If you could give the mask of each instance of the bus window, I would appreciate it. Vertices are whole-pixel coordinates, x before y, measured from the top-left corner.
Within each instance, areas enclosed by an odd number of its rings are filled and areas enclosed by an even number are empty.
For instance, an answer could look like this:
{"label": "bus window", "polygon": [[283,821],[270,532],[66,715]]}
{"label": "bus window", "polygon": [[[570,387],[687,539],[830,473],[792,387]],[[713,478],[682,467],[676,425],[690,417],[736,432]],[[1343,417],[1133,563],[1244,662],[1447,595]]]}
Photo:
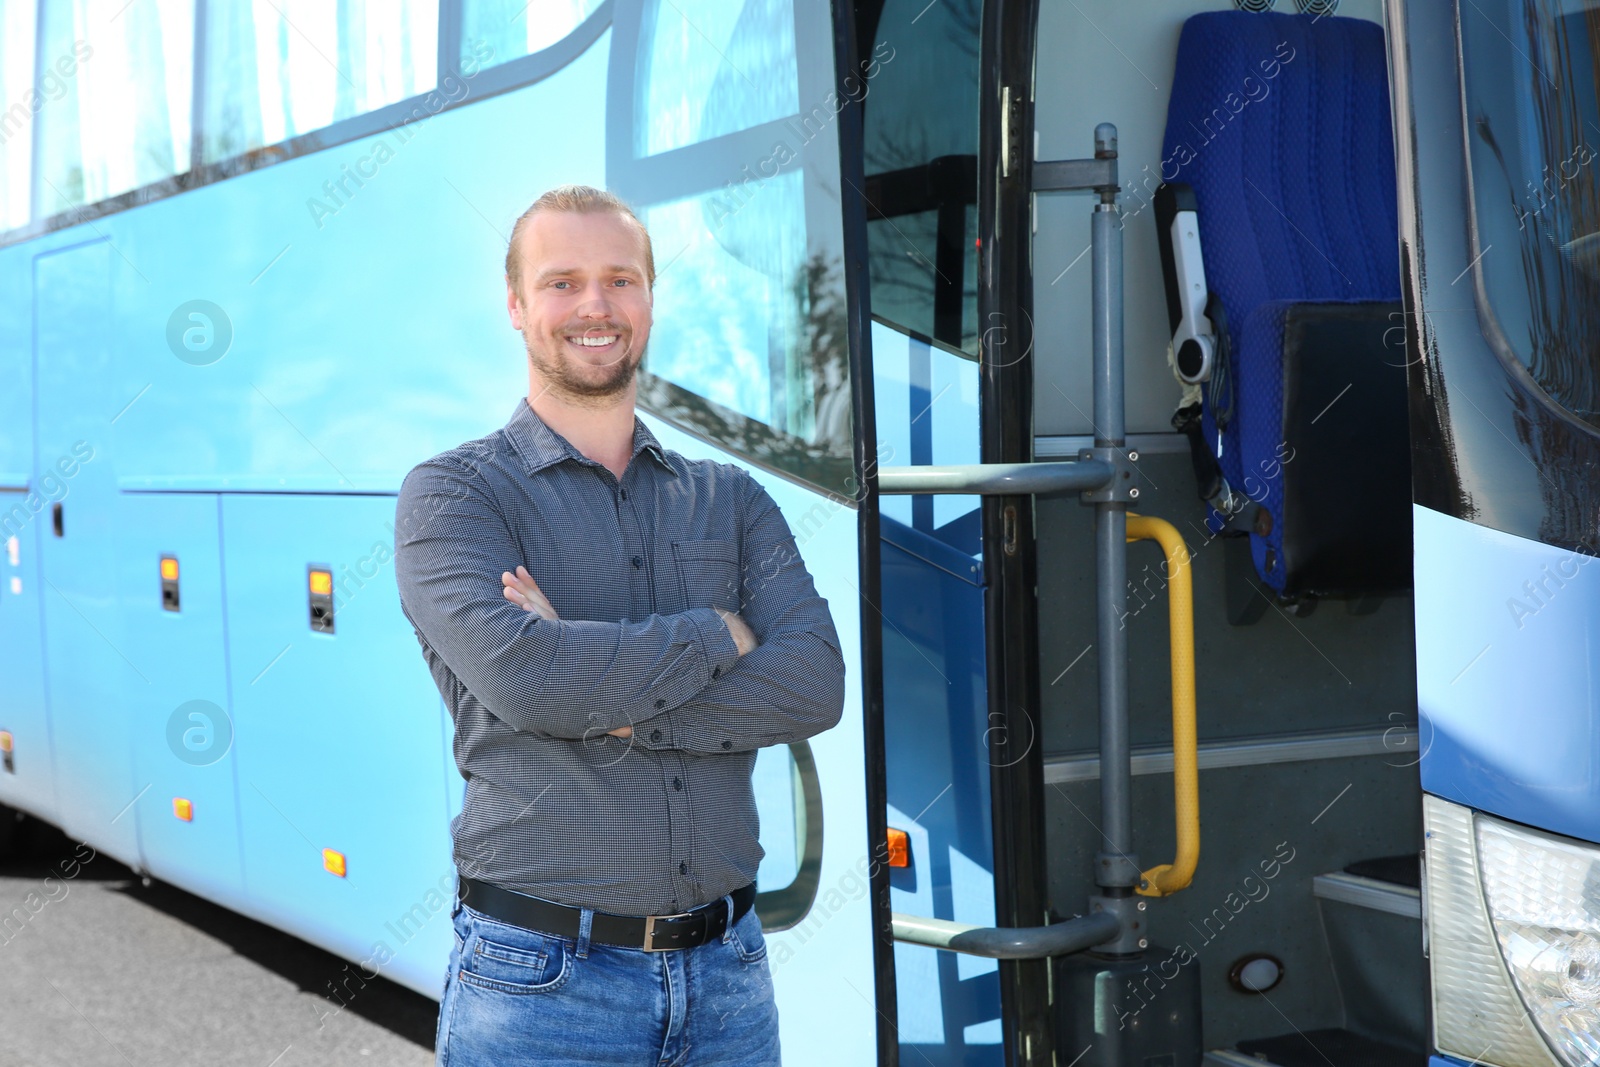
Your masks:
{"label": "bus window", "polygon": [[43,66],[36,84],[44,95],[38,114],[38,205],[41,216],[53,215],[79,205],[96,202],[187,171],[190,165],[194,32],[194,0],[152,0],[129,7],[115,0],[92,0],[86,4],[43,4],[38,57]]}
{"label": "bus window", "polygon": [[638,111],[649,118],[636,129],[636,154],[651,155],[749,128],[799,111],[792,0],[703,0],[692,6],[693,19],[670,0],[654,0],[646,5],[640,43],[638,91]]}
{"label": "bus window", "polygon": [[461,11],[462,25],[462,43],[461,58],[463,65],[475,62],[480,54],[474,47],[487,44],[492,51],[492,62],[498,64],[536,53],[552,46],[567,36],[600,7],[600,0],[472,0],[463,0]]}
{"label": "bus window", "polygon": [[1491,326],[1490,338],[1506,357],[1522,363],[1549,397],[1589,424],[1600,427],[1600,322],[1591,311],[1600,301],[1600,125],[1600,64],[1595,53],[1600,36],[1600,4],[1567,0],[1504,0],[1464,10],[1461,23],[1472,184],[1478,243],[1476,267]]}
{"label": "bus window", "polygon": [[432,0],[403,0],[381,6],[333,4],[322,0],[222,0],[207,3],[205,117],[202,152],[204,161],[215,162],[285,140],[431,90],[437,84],[438,4]]}
{"label": "bus window", "polygon": [[805,311],[803,290],[806,244],[800,172],[779,174],[737,214],[722,215],[714,206],[715,193],[649,207],[645,217],[660,256],[672,256],[657,281],[657,325],[648,359],[651,372],[749,418],[786,433],[809,438],[815,426],[809,356],[800,343]]}
{"label": "bus window", "polygon": [[49,78],[49,85],[35,85],[35,19],[37,8],[36,0],[0,0],[0,103],[5,109],[0,115],[0,232],[29,223],[31,212],[30,194],[32,129],[35,114],[65,89],[59,71]]}
{"label": "bus window", "polygon": [[[854,496],[843,254],[832,204],[839,198],[836,111],[830,102],[833,83],[832,42],[824,27],[798,26],[792,0],[717,0],[691,7],[666,0],[648,0],[639,24],[618,24],[608,102],[607,183],[631,204],[651,230],[658,273],[655,323],[639,380],[639,404],[756,464],[822,488],[844,504]],[[618,67],[618,56],[637,57]]]}
{"label": "bus window", "polygon": [[872,65],[864,106],[865,161],[872,313],[909,331],[977,354],[979,339],[976,278],[979,0],[955,0],[930,6],[923,0],[884,0],[875,26],[864,27],[872,36]]}

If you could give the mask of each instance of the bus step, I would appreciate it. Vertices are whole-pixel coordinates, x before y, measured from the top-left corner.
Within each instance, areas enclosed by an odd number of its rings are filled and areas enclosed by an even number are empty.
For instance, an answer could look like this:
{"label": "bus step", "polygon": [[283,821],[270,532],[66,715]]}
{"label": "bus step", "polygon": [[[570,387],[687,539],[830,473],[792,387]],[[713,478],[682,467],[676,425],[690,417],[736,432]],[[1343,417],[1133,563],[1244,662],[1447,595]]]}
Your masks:
{"label": "bus step", "polygon": [[1236,1049],[1210,1051],[1204,1058],[1202,1067],[1346,1067],[1425,1067],[1428,1061],[1426,1053],[1408,1050],[1346,1030],[1326,1029],[1239,1042]]}
{"label": "bus step", "polygon": [[1428,1048],[1429,977],[1422,949],[1420,867],[1417,854],[1363,861],[1339,871],[1314,877],[1313,886],[1343,1007],[1343,1026],[1400,1049],[1421,1053]]}
{"label": "bus step", "polygon": [[1391,914],[1413,919],[1421,919],[1421,903],[1420,888],[1355,873],[1347,870],[1316,876],[1313,881],[1313,893],[1318,899]]}

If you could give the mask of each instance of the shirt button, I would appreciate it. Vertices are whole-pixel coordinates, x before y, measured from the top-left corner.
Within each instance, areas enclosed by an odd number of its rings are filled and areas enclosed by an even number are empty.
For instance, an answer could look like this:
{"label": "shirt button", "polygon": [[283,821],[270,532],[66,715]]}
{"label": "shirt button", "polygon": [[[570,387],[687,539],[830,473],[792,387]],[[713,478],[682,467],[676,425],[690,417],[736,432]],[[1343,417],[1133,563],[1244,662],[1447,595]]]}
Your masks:
{"label": "shirt button", "polygon": [[625,489],[619,489],[620,498],[623,500],[627,500],[627,493]]}
{"label": "shirt button", "polygon": [[662,736],[661,731],[658,729],[651,732],[651,740],[654,742],[659,742]]}
{"label": "shirt button", "polygon": [[688,867],[686,862],[680,862],[679,866],[679,870],[680,874],[686,875],[688,872]]}
{"label": "shirt button", "polygon": [[721,743],[721,747],[725,750],[729,750],[732,748],[732,744],[731,740],[725,740]]}
{"label": "shirt button", "polygon": [[662,699],[657,699],[654,704],[655,709],[664,709],[666,702],[664,698]]}
{"label": "shirt button", "polygon": [[637,569],[642,567],[642,558],[636,555],[632,557],[631,561],[633,566]]}
{"label": "shirt button", "polygon": [[673,786],[675,790],[680,791],[682,790],[683,786],[681,777],[675,777],[673,780]]}

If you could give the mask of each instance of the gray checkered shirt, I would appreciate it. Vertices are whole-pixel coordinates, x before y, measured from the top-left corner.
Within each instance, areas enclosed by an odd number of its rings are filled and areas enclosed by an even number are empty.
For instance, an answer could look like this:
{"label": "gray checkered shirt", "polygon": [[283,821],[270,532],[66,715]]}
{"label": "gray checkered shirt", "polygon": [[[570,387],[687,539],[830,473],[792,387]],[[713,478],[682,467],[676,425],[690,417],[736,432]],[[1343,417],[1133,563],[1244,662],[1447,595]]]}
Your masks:
{"label": "gray checkered shirt", "polygon": [[[757,749],[807,738],[837,724],[844,700],[843,660],[831,616],[796,550],[789,526],[768,493],[742,468],[667,452],[636,417],[631,460],[621,480],[579,452],[520,400],[506,427],[419,464],[404,480],[397,506],[396,571],[401,603],[455,724],[454,758],[467,784],[463,811],[451,824],[456,866],[464,875],[567,904],[627,915],[674,913],[704,904],[753,881],[762,855],[751,777]],[[546,621],[503,598],[501,573],[525,564],[561,618]],[[741,614],[761,645],[742,658],[715,607]],[[631,724],[631,741],[607,735]]]}

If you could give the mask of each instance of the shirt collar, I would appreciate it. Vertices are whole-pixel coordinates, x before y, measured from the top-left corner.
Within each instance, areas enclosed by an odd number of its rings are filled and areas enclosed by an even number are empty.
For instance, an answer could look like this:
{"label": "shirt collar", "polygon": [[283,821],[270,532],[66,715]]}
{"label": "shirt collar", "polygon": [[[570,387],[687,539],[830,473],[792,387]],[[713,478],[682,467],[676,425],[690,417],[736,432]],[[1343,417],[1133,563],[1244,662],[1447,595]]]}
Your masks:
{"label": "shirt collar", "polygon": [[[594,464],[561,435],[546,424],[531,407],[524,398],[520,398],[505,429],[522,460],[529,475],[568,458],[587,464]],[[664,471],[676,477],[676,472],[666,458],[662,446],[636,413],[630,464],[638,458],[640,451],[648,451]]]}

